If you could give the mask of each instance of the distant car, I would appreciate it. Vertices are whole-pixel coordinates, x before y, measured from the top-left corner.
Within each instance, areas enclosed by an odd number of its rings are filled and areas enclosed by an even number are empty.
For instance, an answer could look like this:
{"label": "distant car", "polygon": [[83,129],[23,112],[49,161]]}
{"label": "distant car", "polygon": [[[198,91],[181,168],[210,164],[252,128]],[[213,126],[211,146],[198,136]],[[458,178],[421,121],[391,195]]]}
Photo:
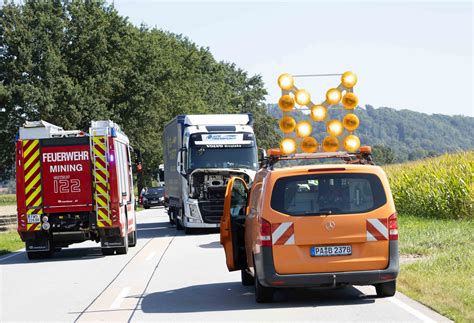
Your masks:
{"label": "distant car", "polygon": [[165,188],[163,187],[152,187],[147,189],[144,193],[142,197],[142,203],[144,208],[147,209],[154,206],[164,206],[165,194]]}

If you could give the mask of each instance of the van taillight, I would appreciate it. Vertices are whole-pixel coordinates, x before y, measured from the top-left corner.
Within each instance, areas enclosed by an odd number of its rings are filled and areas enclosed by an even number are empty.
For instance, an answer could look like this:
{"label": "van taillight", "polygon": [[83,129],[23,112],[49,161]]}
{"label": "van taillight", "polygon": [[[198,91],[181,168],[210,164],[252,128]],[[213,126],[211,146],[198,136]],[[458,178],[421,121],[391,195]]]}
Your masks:
{"label": "van taillight", "polygon": [[397,214],[395,213],[389,216],[389,240],[398,240],[398,233]]}
{"label": "van taillight", "polygon": [[271,224],[267,221],[261,217],[260,222],[260,240],[261,244],[260,245],[264,247],[270,247],[272,246],[271,229]]}

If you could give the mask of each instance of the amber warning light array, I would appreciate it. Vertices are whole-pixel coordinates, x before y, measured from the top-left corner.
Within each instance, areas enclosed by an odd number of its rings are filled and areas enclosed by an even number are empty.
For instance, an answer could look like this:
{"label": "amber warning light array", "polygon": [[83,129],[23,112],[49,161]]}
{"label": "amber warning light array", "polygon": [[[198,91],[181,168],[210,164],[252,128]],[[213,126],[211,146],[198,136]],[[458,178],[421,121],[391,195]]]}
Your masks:
{"label": "amber warning light array", "polygon": [[[278,104],[283,113],[283,117],[279,121],[279,127],[285,136],[280,143],[280,152],[283,154],[293,154],[298,152],[309,153],[314,153],[319,151],[330,152],[335,152],[342,149],[349,152],[356,152],[360,146],[360,139],[353,133],[358,127],[360,122],[358,117],[353,113],[358,103],[358,97],[353,93],[353,89],[357,82],[357,75],[349,71],[341,74],[341,82],[337,87],[329,89],[326,93],[325,99],[322,103],[314,104],[311,100],[311,95],[307,90],[296,88],[293,76],[285,73],[279,76],[278,80],[278,84],[283,93]],[[327,133],[321,144],[312,136],[313,130],[313,124],[316,122],[325,122]],[[291,114],[295,109],[296,104],[309,109],[309,120],[297,122]],[[346,114],[342,120],[327,120],[328,109],[336,109],[341,102]]]}

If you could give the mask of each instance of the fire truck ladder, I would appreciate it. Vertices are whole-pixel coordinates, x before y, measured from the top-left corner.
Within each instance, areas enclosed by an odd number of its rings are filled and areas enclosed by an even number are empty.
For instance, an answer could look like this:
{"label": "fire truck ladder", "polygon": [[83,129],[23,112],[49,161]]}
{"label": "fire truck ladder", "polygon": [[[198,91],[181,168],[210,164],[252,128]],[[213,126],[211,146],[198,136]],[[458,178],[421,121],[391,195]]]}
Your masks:
{"label": "fire truck ladder", "polygon": [[95,208],[97,219],[97,225],[99,228],[104,227],[111,226],[112,224],[110,208],[110,201],[109,166],[109,142],[108,140],[109,128],[104,128],[90,128],[90,139],[91,155],[93,163],[93,174],[94,192]]}

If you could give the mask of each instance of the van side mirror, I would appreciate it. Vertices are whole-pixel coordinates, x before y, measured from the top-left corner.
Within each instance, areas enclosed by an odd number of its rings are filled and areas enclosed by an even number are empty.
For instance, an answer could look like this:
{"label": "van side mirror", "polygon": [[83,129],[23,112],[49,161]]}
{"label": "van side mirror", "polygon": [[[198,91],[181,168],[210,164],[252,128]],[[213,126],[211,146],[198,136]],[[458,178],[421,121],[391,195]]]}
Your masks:
{"label": "van side mirror", "polygon": [[258,161],[261,169],[262,165],[263,164],[267,157],[266,150],[262,148],[258,148]]}

